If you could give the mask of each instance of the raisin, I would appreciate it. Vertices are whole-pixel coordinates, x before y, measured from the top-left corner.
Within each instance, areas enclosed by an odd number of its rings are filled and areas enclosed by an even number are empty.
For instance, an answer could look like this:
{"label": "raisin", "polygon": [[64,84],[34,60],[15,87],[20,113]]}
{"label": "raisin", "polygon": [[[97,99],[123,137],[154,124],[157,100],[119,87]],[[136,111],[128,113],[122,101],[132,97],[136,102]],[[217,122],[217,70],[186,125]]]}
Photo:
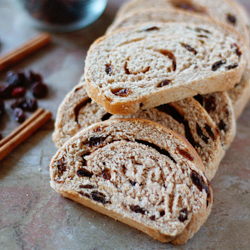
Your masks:
{"label": "raisin", "polygon": [[226,69],[229,70],[233,69],[238,67],[238,64],[236,62],[235,64],[227,66]]}
{"label": "raisin", "polygon": [[222,60],[215,62],[212,66],[212,70],[215,71],[219,68],[220,68],[220,66],[226,63],[226,60]]}
{"label": "raisin", "polygon": [[15,108],[14,110],[14,114],[15,120],[19,123],[20,123],[24,122],[25,118],[25,116],[24,111],[20,108]]}
{"label": "raisin", "polygon": [[111,64],[106,64],[105,67],[105,72],[109,75],[113,74],[112,73],[112,71],[113,69]]}
{"label": "raisin", "polygon": [[169,85],[172,81],[167,79],[165,80],[160,83],[159,83],[157,87],[163,87]]}
{"label": "raisin", "polygon": [[202,32],[202,31],[208,34],[211,34],[211,32],[205,29],[197,27],[196,29],[195,27],[195,31],[198,32]]}
{"label": "raisin", "polygon": [[153,215],[149,218],[154,221],[155,221],[155,215]]}
{"label": "raisin", "polygon": [[104,121],[109,119],[112,115],[113,114],[107,113],[106,114],[102,116],[101,120]]}
{"label": "raisin", "polygon": [[91,103],[91,99],[90,98],[81,102],[76,106],[75,105],[74,112],[75,116],[75,120],[78,124],[78,118],[80,109],[84,107],[89,103]]}
{"label": "raisin", "polygon": [[159,28],[155,26],[142,30],[145,32],[157,30],[159,30]]}
{"label": "raisin", "polygon": [[194,157],[187,151],[182,149],[181,150],[178,146],[177,149],[180,154],[181,155],[191,161],[195,160],[194,159]]}
{"label": "raisin", "polygon": [[31,88],[32,93],[34,97],[39,98],[44,98],[48,93],[48,89],[47,85],[41,82],[37,82],[33,84]]}
{"label": "raisin", "polygon": [[196,131],[199,137],[207,144],[208,144],[209,138],[205,135],[204,134],[201,128],[197,122],[196,124]]}
{"label": "raisin", "polygon": [[184,43],[181,43],[181,45],[189,51],[193,53],[194,53],[195,56],[197,53],[197,51],[189,45]]}
{"label": "raisin", "polygon": [[0,99],[0,117],[2,117],[4,115],[5,111],[5,106],[4,101]]}
{"label": "raisin", "polygon": [[218,126],[220,130],[222,130],[226,132],[228,128],[227,129],[227,125],[223,122],[225,121],[221,120]]}
{"label": "raisin", "polygon": [[79,188],[90,189],[96,188],[95,187],[95,186],[88,184],[84,185],[80,185]]}
{"label": "raisin", "polygon": [[91,196],[87,193],[85,193],[81,191],[79,192],[78,193],[85,197],[89,198],[90,200]]}
{"label": "raisin", "polygon": [[211,127],[207,124],[205,124],[205,128],[207,132],[212,139],[213,140],[215,140],[215,136],[213,132],[212,131]]}
{"label": "raisin", "polygon": [[106,169],[102,171],[102,177],[106,180],[110,180],[111,179],[111,175],[109,170],[107,169]]}
{"label": "raisin", "polygon": [[92,191],[91,194],[92,199],[98,202],[100,202],[104,204],[111,203],[107,201],[106,200],[106,196],[104,194],[97,191]]}
{"label": "raisin", "polygon": [[80,170],[76,170],[78,171],[76,172],[79,177],[86,177],[91,178],[93,175],[94,174],[85,169],[78,169]]}
{"label": "raisin", "polygon": [[106,137],[91,137],[89,138],[88,139],[88,140],[85,144],[89,147],[99,146],[101,144],[105,141]]}
{"label": "raisin", "polygon": [[131,205],[130,208],[133,212],[138,213],[145,214],[147,211],[139,206],[140,205]]}
{"label": "raisin", "polygon": [[166,151],[166,150],[159,147],[149,142],[141,140],[136,140],[135,138],[135,142],[146,145],[147,146],[151,147],[155,149],[161,154],[163,154],[170,158],[174,163],[177,163],[173,157],[169,154],[170,153]]}
{"label": "raisin", "polygon": [[11,71],[10,70],[7,74],[6,81],[7,84],[13,87],[25,87],[27,83],[27,79],[25,75],[23,74],[25,73],[19,72],[18,73]]}
{"label": "raisin", "polygon": [[12,94],[13,88],[11,85],[7,85],[3,86],[0,86],[0,99],[7,99],[12,98]]}
{"label": "raisin", "polygon": [[235,51],[234,51],[236,55],[237,53],[238,57],[241,57],[242,53],[239,46],[235,43],[233,43],[232,46],[232,48],[235,48]]}
{"label": "raisin", "polygon": [[12,91],[12,97],[15,98],[23,97],[25,95],[26,91],[27,90],[23,87],[15,87]]}
{"label": "raisin", "polygon": [[[197,37],[202,38],[208,38],[208,36],[204,35],[197,35]],[[199,42],[204,43],[204,41],[201,41]]]}
{"label": "raisin", "polygon": [[201,7],[202,6],[195,5],[188,1],[182,1],[184,2],[178,1],[172,1],[172,4],[177,8],[178,8],[191,12],[204,13],[204,14],[206,13],[205,8]]}
{"label": "raisin", "polygon": [[188,213],[187,208],[185,208],[181,210],[180,213],[179,217],[178,218],[180,222],[183,222],[187,220],[188,218]]}
{"label": "raisin", "polygon": [[131,180],[129,180],[130,184],[133,186],[135,186],[137,182],[135,182]]}
{"label": "raisin", "polygon": [[212,112],[216,110],[216,101],[214,96],[210,96],[207,98],[204,97],[205,105],[205,109],[208,113]]}
{"label": "raisin", "polygon": [[79,91],[79,90],[83,88],[81,87],[74,89],[74,91],[75,93]]}
{"label": "raisin", "polygon": [[58,171],[59,174],[63,174],[64,171],[66,171],[65,159],[61,159],[57,161],[57,165]]}
{"label": "raisin", "polygon": [[174,55],[171,51],[162,49],[163,50],[159,50],[158,52],[164,55],[165,56],[167,56],[171,61],[172,59],[172,65],[173,71],[176,71],[177,65],[176,61],[176,57]]}
{"label": "raisin", "polygon": [[26,77],[26,78],[28,81],[27,87],[29,87],[33,84],[37,82],[42,82],[43,80],[43,79],[41,75],[30,70],[26,70],[24,73],[24,74]]}
{"label": "raisin", "polygon": [[162,218],[165,214],[165,211],[163,210],[161,212],[160,210],[160,215]]}
{"label": "raisin", "polygon": [[112,91],[112,92],[114,95],[124,97],[128,96],[128,94],[132,91],[130,89],[126,89],[125,87],[125,89],[121,88],[113,90]]}
{"label": "raisin", "polygon": [[35,99],[25,99],[27,100],[23,103],[22,108],[24,111],[32,112],[36,110],[38,106],[37,104],[37,100]]}
{"label": "raisin", "polygon": [[236,20],[237,21],[235,16],[229,13],[227,15],[227,21],[233,24],[236,24]]}

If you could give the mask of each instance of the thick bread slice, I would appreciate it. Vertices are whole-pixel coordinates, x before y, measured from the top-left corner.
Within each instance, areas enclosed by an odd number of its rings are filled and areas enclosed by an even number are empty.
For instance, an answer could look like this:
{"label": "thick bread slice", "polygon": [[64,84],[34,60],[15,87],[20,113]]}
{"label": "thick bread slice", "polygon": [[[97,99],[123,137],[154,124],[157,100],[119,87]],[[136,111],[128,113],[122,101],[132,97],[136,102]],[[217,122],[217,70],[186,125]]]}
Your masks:
{"label": "thick bread slice", "polygon": [[95,210],[125,223],[138,229],[163,242],[172,242],[178,244],[184,243],[194,235],[206,220],[210,212],[213,200],[211,186],[203,173],[204,169],[202,162],[194,149],[186,140],[164,126],[147,120],[139,119],[117,119],[95,124],[83,130],[64,144],[52,159],[50,166],[51,185],[60,195],[74,200]]}
{"label": "thick bread slice", "polygon": [[225,90],[233,87],[235,83],[239,82],[246,64],[246,46],[243,38],[232,29],[223,25],[212,22],[198,25],[181,23],[148,23],[117,31],[99,39],[93,44],[88,52],[85,69],[85,76],[88,95],[112,114],[127,114],[134,113],[141,109],[145,109],[196,95]]}
{"label": "thick bread slice", "polygon": [[181,10],[203,16],[205,16],[224,23],[232,27],[244,36],[247,42],[249,43],[249,38],[246,25],[244,18],[246,18],[244,12],[243,14],[239,5],[237,5],[231,1],[223,0],[153,0],[155,1],[147,0],[132,0],[124,3],[124,5],[118,10],[115,21],[135,11],[155,8],[162,9],[174,9]]}
{"label": "thick bread slice", "polygon": [[[159,123],[184,136],[193,146],[199,154],[205,167],[207,177],[210,181],[217,171],[219,164],[224,155],[224,148],[221,146],[226,143],[220,137],[218,128],[207,113],[201,106],[199,103],[192,98],[146,110],[139,111],[134,114],[124,116],[114,115],[106,112],[103,107],[95,103],[91,103],[91,99],[87,95],[84,83],[75,87],[66,97],[58,109],[55,125],[55,131],[53,134],[53,139],[57,146],[60,147],[69,139],[82,129],[87,127],[95,123],[110,119],[121,118],[138,118],[147,119]],[[224,103],[220,104],[218,97],[216,100],[216,110],[219,110],[218,119],[226,122],[224,118],[225,116],[222,111]],[[235,128],[235,122],[233,119],[232,124],[225,123],[230,129],[227,130],[231,132],[233,125]],[[221,134],[224,135],[225,127]],[[229,132],[227,135],[231,138]],[[207,103],[205,106],[210,107]]]}
{"label": "thick bread slice", "polygon": [[236,119],[239,118],[243,111],[250,98],[250,69],[248,68],[244,71],[241,81],[236,84],[235,84],[234,88],[231,89],[227,91],[227,92],[229,96],[232,101],[233,106],[235,114]]}

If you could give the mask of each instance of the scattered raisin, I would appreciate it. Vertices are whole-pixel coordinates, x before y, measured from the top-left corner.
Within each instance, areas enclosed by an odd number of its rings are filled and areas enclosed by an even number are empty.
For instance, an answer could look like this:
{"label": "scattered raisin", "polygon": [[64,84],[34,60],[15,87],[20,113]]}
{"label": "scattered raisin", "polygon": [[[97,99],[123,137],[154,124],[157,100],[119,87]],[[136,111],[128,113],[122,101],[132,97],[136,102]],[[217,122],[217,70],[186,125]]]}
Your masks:
{"label": "scattered raisin", "polygon": [[90,199],[91,198],[89,194],[87,193],[82,192],[84,191],[79,191],[78,193],[85,197],[86,197]]}
{"label": "scattered raisin", "polygon": [[177,149],[180,155],[181,155],[191,161],[195,160],[194,159],[194,157],[187,151],[180,148],[179,147],[178,145]]}
{"label": "scattered raisin", "polygon": [[140,205],[131,205],[130,208],[133,212],[138,213],[145,214],[147,211],[139,206]]}
{"label": "scattered raisin", "polygon": [[204,13],[204,14],[206,13],[205,8],[201,7],[202,6],[195,5],[188,1],[182,1],[184,2],[178,1],[172,1],[171,3],[177,8],[178,8],[191,12]]}
{"label": "scattered raisin", "polygon": [[145,32],[156,30],[159,30],[159,28],[155,26],[142,30]]}
{"label": "scattered raisin", "polygon": [[0,117],[2,117],[4,115],[5,111],[5,106],[4,101],[0,99]]}
{"label": "scattered raisin", "polygon": [[233,69],[238,67],[238,64],[236,62],[235,64],[227,66],[226,69],[229,70]]}
{"label": "scattered raisin", "polygon": [[204,134],[201,128],[197,122],[196,124],[196,131],[199,137],[207,144],[208,144],[209,138],[205,135]]}
{"label": "scattered raisin", "polygon": [[113,90],[112,91],[112,92],[114,95],[124,97],[128,96],[128,94],[132,91],[130,89],[126,89],[125,87],[125,89],[121,88]]}
{"label": "scattered raisin", "polygon": [[91,103],[91,99],[89,97],[88,99],[81,102],[74,108],[75,118],[75,120],[78,124],[78,118],[80,109],[84,107],[89,103]]}
{"label": "scattered raisin", "polygon": [[91,137],[89,138],[88,139],[88,140],[85,144],[89,147],[99,146],[101,144],[105,141],[106,137]]}
{"label": "scattered raisin", "polygon": [[160,210],[160,215],[162,218],[165,214],[165,211],[163,210],[161,212]]}
{"label": "scattered raisin", "polygon": [[0,99],[7,99],[12,98],[12,94],[13,88],[11,85],[3,85],[5,86],[0,86]]}
{"label": "scattered raisin", "polygon": [[96,188],[95,187],[95,186],[88,184],[84,185],[80,185],[79,188],[90,189]]}
{"label": "scattered raisin", "polygon": [[187,220],[188,218],[188,213],[187,208],[185,208],[181,210],[180,213],[179,217],[178,218],[180,222],[183,222]]}
{"label": "scattered raisin", "polygon": [[[204,35],[197,35],[197,37],[202,38],[208,38],[208,36]],[[199,41],[203,44],[205,42],[203,41]]]}
{"label": "scattered raisin", "polygon": [[85,169],[80,169],[76,172],[79,177],[86,177],[91,178],[93,175],[94,174]]}
{"label": "scattered raisin", "polygon": [[24,99],[19,99],[15,101],[15,102],[11,104],[11,108],[14,109],[17,107],[20,108],[25,111],[32,112],[36,110],[38,106],[37,103],[36,99],[28,99],[22,98]]}
{"label": "scattered raisin", "polygon": [[159,83],[157,87],[163,87],[169,85],[172,81],[167,79]]}
{"label": "scattered raisin", "polygon": [[23,72],[16,72],[10,71],[7,73],[6,82],[7,84],[13,87],[25,87],[27,83],[27,79]]}
{"label": "scattered raisin", "polygon": [[106,114],[102,116],[101,120],[104,121],[109,119],[112,115],[113,114],[107,113]]}
{"label": "scattered raisin", "polygon": [[92,199],[98,202],[100,202],[104,204],[111,203],[107,201],[106,200],[106,196],[104,194],[97,191],[92,191],[91,194]]}
{"label": "scattered raisin", "polygon": [[232,48],[235,48],[235,51],[234,51],[236,55],[237,53],[238,57],[241,57],[242,53],[242,51],[241,51],[239,46],[235,43],[233,43],[232,46]]}
{"label": "scattered raisin", "polygon": [[215,62],[212,66],[212,70],[215,71],[219,68],[220,68],[220,66],[226,63],[226,60],[222,60]]}
{"label": "scattered raisin", "polygon": [[205,128],[207,132],[212,139],[213,140],[215,140],[215,136],[213,132],[212,131],[211,127],[207,124],[205,124]]}
{"label": "scattered raisin", "polygon": [[221,120],[218,126],[220,130],[222,130],[226,132],[228,128],[227,129],[227,125],[223,122],[225,121]]}
{"label": "scattered raisin", "polygon": [[212,96],[210,96],[207,98],[204,97],[205,106],[205,110],[209,113],[215,111],[216,109],[216,102],[215,97],[211,95]]}
{"label": "scattered raisin", "polygon": [[48,89],[47,85],[41,82],[37,82],[33,84],[31,88],[32,93],[34,97],[39,98],[44,98],[48,93]]}
{"label": "scattered raisin", "polygon": [[105,72],[109,75],[113,74],[112,73],[112,71],[113,69],[111,64],[106,64],[105,67]]}
{"label": "scattered raisin", "polygon": [[111,175],[109,170],[107,169],[106,169],[102,171],[102,177],[106,180],[110,180],[111,179]]}
{"label": "scattered raisin", "polygon": [[14,114],[15,120],[19,123],[20,123],[24,122],[25,118],[25,116],[24,111],[20,108],[15,108],[14,110]]}
{"label": "scattered raisin", "polygon": [[202,32],[202,31],[208,34],[211,34],[211,32],[205,29],[197,27],[196,29],[195,27],[195,31],[198,32]]}
{"label": "scattered raisin", "polygon": [[195,56],[197,53],[197,51],[189,45],[184,43],[181,43],[181,45],[189,51],[193,53],[194,53]]}
{"label": "scattered raisin", "polygon": [[15,87],[14,89],[13,87],[12,93],[12,97],[15,98],[23,97],[25,94],[26,93],[26,89],[23,87]]}
{"label": "scattered raisin", "polygon": [[130,184],[133,186],[135,186],[137,182],[135,182],[131,180],[129,180]]}
{"label": "scattered raisin", "polygon": [[171,61],[172,59],[172,65],[173,71],[176,71],[177,66],[176,59],[176,58],[172,52],[168,50],[160,49],[162,50],[157,51],[160,53],[164,55],[165,56],[167,56]]}
{"label": "scattered raisin", "polygon": [[233,23],[231,24],[236,24],[236,20],[237,21],[235,16],[229,13],[228,12],[227,17],[228,22]]}
{"label": "scattered raisin", "polygon": [[29,87],[33,84],[37,82],[42,82],[43,80],[42,76],[40,74],[34,73],[34,72],[30,70],[26,70],[24,73],[24,76],[25,74],[27,81],[28,79],[28,85],[25,86]]}
{"label": "scattered raisin", "polygon": [[155,221],[155,215],[153,215],[149,218],[154,221]]}
{"label": "scattered raisin", "polygon": [[79,90],[83,88],[81,87],[74,89],[74,91],[75,93],[79,91]]}

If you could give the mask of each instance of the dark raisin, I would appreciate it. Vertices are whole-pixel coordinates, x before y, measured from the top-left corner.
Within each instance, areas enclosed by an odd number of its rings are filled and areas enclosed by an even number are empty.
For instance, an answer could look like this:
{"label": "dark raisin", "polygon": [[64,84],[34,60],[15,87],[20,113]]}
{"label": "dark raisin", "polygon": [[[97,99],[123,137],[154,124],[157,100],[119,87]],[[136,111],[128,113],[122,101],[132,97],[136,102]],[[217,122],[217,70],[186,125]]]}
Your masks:
{"label": "dark raisin", "polygon": [[66,171],[65,159],[61,159],[57,161],[57,165],[58,171],[59,174],[63,174],[64,171]]}
{"label": "dark raisin", "polygon": [[213,140],[215,140],[215,136],[213,132],[212,131],[211,127],[207,124],[205,124],[205,128],[207,132],[212,139]]}
{"label": "dark raisin", "polygon": [[[208,38],[208,36],[204,35],[197,35],[197,37],[202,38]],[[204,43],[204,41],[201,41],[199,42]]]}
{"label": "dark raisin", "polygon": [[195,31],[198,32],[202,32],[202,31],[208,34],[211,34],[211,32],[205,29],[197,27],[196,29],[195,27]]}
{"label": "dark raisin", "polygon": [[162,50],[157,51],[160,53],[164,55],[165,56],[167,56],[171,61],[172,59],[172,65],[173,71],[175,71],[177,67],[176,58],[172,52],[168,50],[160,49]]}
{"label": "dark raisin", "polygon": [[155,215],[153,215],[149,218],[154,221],[155,221]]}
{"label": "dark raisin", "polygon": [[14,114],[15,120],[19,123],[20,123],[24,122],[25,118],[25,116],[24,111],[20,108],[15,108],[14,110]]}
{"label": "dark raisin", "polygon": [[74,91],[75,93],[79,91],[79,90],[83,88],[81,87],[74,89]]}
{"label": "dark raisin", "polygon": [[25,111],[32,112],[36,110],[38,106],[37,101],[36,99],[26,99],[26,100],[22,105],[22,109]]}
{"label": "dark raisin", "polygon": [[110,180],[111,179],[111,175],[109,170],[107,169],[106,169],[102,171],[102,177],[106,180]]}
{"label": "dark raisin", "polygon": [[171,3],[177,8],[178,8],[191,12],[204,13],[204,14],[206,13],[205,8],[201,7],[202,6],[195,5],[190,2],[186,1],[180,2],[182,1],[172,1]]}
{"label": "dark raisin", "polygon": [[163,87],[169,85],[172,81],[167,79],[159,83],[157,87]]}
{"label": "dark raisin", "polygon": [[140,103],[140,108],[144,107],[143,106],[143,103]]}
{"label": "dark raisin", "polygon": [[131,180],[129,180],[130,184],[133,186],[135,186],[137,182],[135,182]]}
{"label": "dark raisin", "polygon": [[11,85],[13,87],[25,87],[27,82],[27,79],[25,75],[23,74],[25,73],[19,72],[18,73],[11,71],[10,70],[7,74],[6,80],[7,84]]}
{"label": "dark raisin", "polygon": [[78,171],[76,172],[79,177],[86,177],[91,178],[93,175],[94,174],[85,169],[78,169],[80,170],[76,170]]}
{"label": "dark raisin", "polygon": [[169,154],[170,153],[166,151],[166,150],[159,147],[149,142],[141,140],[134,140],[138,143],[143,144],[147,146],[151,147],[155,149],[161,154],[163,154],[170,158],[174,163],[177,163],[173,157]]}
{"label": "dark raisin", "polygon": [[91,103],[91,99],[90,98],[81,102],[76,106],[75,105],[74,112],[75,116],[75,120],[78,124],[78,118],[80,109],[84,107],[89,103]]}
{"label": "dark raisin", "polygon": [[191,161],[195,160],[194,159],[194,157],[187,151],[182,149],[181,150],[178,146],[177,149],[180,155],[181,155]]}
{"label": "dark raisin", "polygon": [[102,116],[101,120],[104,121],[109,119],[112,115],[113,114],[107,113],[106,114]]}
{"label": "dark raisin", "polygon": [[24,73],[26,77],[27,81],[28,79],[28,83],[27,87],[29,87],[33,84],[37,82],[42,82],[43,80],[42,76],[41,75],[30,70],[26,70]]}
{"label": "dark raisin", "polygon": [[181,43],[181,45],[189,51],[193,53],[194,53],[195,56],[197,53],[197,51],[189,45],[184,43]]}
{"label": "dark raisin", "polygon": [[140,205],[131,205],[130,207],[131,211],[136,212],[134,213],[138,213],[145,214],[147,211],[139,206]]}
{"label": "dark raisin", "polygon": [[215,71],[219,68],[220,68],[220,66],[226,63],[226,60],[222,60],[215,62],[212,66],[212,70]]}
{"label": "dark raisin", "polygon": [[180,213],[179,217],[178,218],[180,222],[183,222],[187,220],[188,218],[188,213],[187,208],[185,208],[181,210]]}
{"label": "dark raisin", "polygon": [[145,32],[157,30],[159,30],[159,28],[155,26],[142,30]]}
{"label": "dark raisin", "polygon": [[120,89],[122,88],[113,90],[112,89],[112,93],[117,96],[125,97],[129,95],[128,94],[132,91],[129,89],[125,89],[127,88],[123,89],[124,88]]}
{"label": "dark raisin", "polygon": [[233,23],[231,24],[236,24],[236,20],[237,21],[235,16],[229,13],[228,12],[227,17],[228,22]]}
{"label": "dark raisin", "polygon": [[113,74],[112,73],[112,71],[113,69],[111,64],[106,64],[105,67],[105,72],[109,75]]}
{"label": "dark raisin", "polygon": [[205,106],[205,110],[209,113],[215,111],[216,109],[216,100],[214,96],[210,96],[207,98],[204,97]]}
{"label": "dark raisin", "polygon": [[165,214],[165,211],[163,210],[161,212],[160,210],[160,215],[162,218]]}
{"label": "dark raisin", "polygon": [[81,191],[78,192],[78,193],[85,197],[89,198],[90,200],[91,196],[87,193],[85,193]]}
{"label": "dark raisin", "polygon": [[227,66],[226,69],[229,70],[233,69],[238,67],[238,64],[236,62],[235,64]]}
{"label": "dark raisin", "polygon": [[0,117],[2,117],[4,115],[5,111],[5,106],[4,101],[0,99]]}
{"label": "dark raisin", "polygon": [[17,107],[22,109],[23,108],[23,104],[27,101],[26,100],[25,98],[21,99],[18,99],[14,102],[11,104],[11,108],[13,109],[17,108]]}
{"label": "dark raisin", "polygon": [[89,147],[99,146],[101,144],[105,141],[106,137],[91,137],[89,138],[88,139],[88,140],[85,144]]}
{"label": "dark raisin", "polygon": [[240,56],[241,58],[242,53],[239,46],[235,43],[233,45],[232,43],[232,48],[235,48],[235,54],[237,54],[239,58]]}
{"label": "dark raisin", "polygon": [[13,87],[12,93],[12,97],[15,98],[23,97],[25,94],[26,93],[26,89],[23,87],[15,87],[14,89]]}
{"label": "dark raisin", "polygon": [[225,121],[221,120],[218,126],[220,130],[222,130],[226,132],[228,128],[227,129],[227,125],[223,122]]}
{"label": "dark raisin", "polygon": [[234,86],[234,88],[237,88],[239,85],[237,82]]}
{"label": "dark raisin", "polygon": [[12,98],[12,94],[13,88],[11,85],[7,85],[3,86],[0,86],[0,99],[7,99]]}
{"label": "dark raisin", "polygon": [[104,194],[97,191],[93,191],[92,193],[91,191],[91,195],[92,199],[98,202],[100,202],[104,204],[111,203],[107,201],[106,200],[106,196]]}
{"label": "dark raisin", "polygon": [[84,185],[80,185],[79,188],[90,189],[96,188],[95,187],[95,186],[88,184]]}
{"label": "dark raisin", "polygon": [[47,85],[41,82],[37,82],[33,84],[31,88],[32,93],[34,97],[39,98],[44,98],[48,93],[48,89]]}
{"label": "dark raisin", "polygon": [[197,122],[196,125],[196,131],[199,137],[207,144],[208,144],[209,139],[203,132],[201,128]]}

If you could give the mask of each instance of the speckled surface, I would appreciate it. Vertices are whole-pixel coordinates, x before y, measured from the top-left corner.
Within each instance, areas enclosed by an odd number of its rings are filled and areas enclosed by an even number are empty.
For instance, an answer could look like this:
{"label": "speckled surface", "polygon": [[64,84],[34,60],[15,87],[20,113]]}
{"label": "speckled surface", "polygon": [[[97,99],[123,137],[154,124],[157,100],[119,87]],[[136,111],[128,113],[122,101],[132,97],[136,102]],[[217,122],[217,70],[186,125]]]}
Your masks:
{"label": "speckled surface", "polygon": [[[181,246],[160,243],[139,231],[89,209],[70,200],[63,198],[51,189],[49,185],[49,163],[56,150],[51,138],[53,130],[53,121],[49,122],[40,130],[14,150],[10,155],[0,162],[0,250],[31,249],[84,249],[88,250],[115,249],[216,249],[224,250],[243,249],[250,249],[250,117],[250,102],[238,122],[237,135],[211,184],[214,191],[214,204],[212,212],[207,221],[195,236],[185,244]],[[85,29],[67,34],[52,34],[53,41],[50,45],[13,67],[12,70],[29,69],[39,72],[44,76],[44,80],[50,87],[50,92],[47,98],[39,102],[40,106],[51,110],[55,116],[58,106],[66,94],[78,81],[83,72],[85,58],[87,50],[91,43],[105,32],[122,0],[109,0],[107,8],[99,20]],[[16,5],[14,0],[0,0],[0,36],[1,40],[0,55],[13,49],[39,32],[26,23],[24,14]],[[5,136],[17,126],[11,114],[11,110],[7,107],[7,113],[0,125],[0,130]],[[250,12],[250,0],[242,0],[242,1]],[[6,71],[0,74],[0,85],[4,80]]]}

